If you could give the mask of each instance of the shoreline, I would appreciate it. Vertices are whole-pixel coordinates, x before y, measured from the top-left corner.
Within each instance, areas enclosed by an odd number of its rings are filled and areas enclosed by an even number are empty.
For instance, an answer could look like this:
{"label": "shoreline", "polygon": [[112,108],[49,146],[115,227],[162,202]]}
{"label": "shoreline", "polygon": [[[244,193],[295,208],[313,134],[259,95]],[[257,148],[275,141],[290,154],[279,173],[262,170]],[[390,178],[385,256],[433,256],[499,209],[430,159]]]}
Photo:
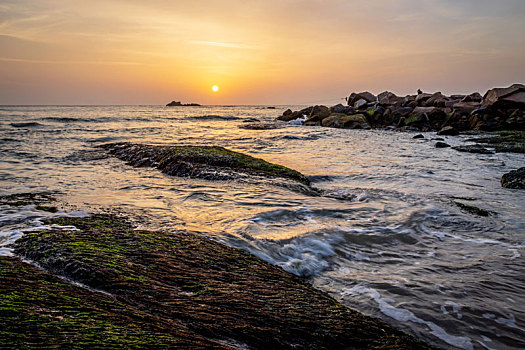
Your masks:
{"label": "shoreline", "polygon": [[[136,231],[124,218],[110,215],[96,214],[86,218],[57,218],[47,223],[62,226],[75,226],[78,230],[62,231],[58,229],[26,234],[15,243],[16,257],[0,257],[0,274],[2,294],[2,336],[6,345],[36,347],[43,344],[68,345],[74,340],[83,346],[99,344],[106,339],[108,345],[208,348],[304,348],[329,349],[355,347],[363,348],[426,349],[430,346],[378,320],[346,307],[300,278],[245,252],[187,232]],[[56,275],[104,292],[108,295],[66,283]],[[37,263],[43,270],[20,261],[20,257]]]}

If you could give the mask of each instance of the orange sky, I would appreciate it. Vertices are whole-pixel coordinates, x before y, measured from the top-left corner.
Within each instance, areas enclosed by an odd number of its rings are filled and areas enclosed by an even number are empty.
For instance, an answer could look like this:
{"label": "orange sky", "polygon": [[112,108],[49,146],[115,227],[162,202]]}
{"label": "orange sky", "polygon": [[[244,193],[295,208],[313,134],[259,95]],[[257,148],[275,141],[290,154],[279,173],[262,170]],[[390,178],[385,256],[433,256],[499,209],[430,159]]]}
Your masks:
{"label": "orange sky", "polygon": [[[395,0],[323,0],[210,1],[186,0],[174,1],[162,0],[138,1],[1,0],[0,8],[0,104],[164,104],[172,100],[210,104],[292,104],[335,103],[350,92],[366,90],[376,93],[387,90],[403,95],[419,89],[449,93],[483,92],[492,87],[525,81],[525,0]],[[212,84],[220,87],[218,94],[211,91]]]}

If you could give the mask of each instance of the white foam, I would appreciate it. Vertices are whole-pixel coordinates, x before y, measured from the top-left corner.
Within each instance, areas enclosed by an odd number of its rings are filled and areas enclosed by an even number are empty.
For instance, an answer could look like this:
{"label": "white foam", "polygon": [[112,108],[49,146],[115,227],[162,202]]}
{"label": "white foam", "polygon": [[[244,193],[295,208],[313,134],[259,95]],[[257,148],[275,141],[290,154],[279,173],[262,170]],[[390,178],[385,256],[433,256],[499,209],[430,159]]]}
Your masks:
{"label": "white foam", "polygon": [[76,211],[66,212],[62,210],[53,213],[37,210],[35,204],[21,207],[11,207],[7,206],[2,208],[0,212],[0,256],[13,256],[13,249],[7,247],[13,244],[26,233],[52,229],[69,231],[78,229],[74,226],[46,225],[41,220],[64,217],[86,217],[90,215],[84,211]]}
{"label": "white foam", "polygon": [[349,295],[359,295],[361,294],[368,295],[378,303],[380,311],[387,316],[401,322],[411,322],[425,325],[430,329],[432,334],[448,344],[462,349],[469,350],[473,349],[473,345],[469,337],[454,336],[449,334],[442,328],[432,322],[423,320],[415,315],[411,311],[393,306],[394,300],[381,297],[380,293],[376,290],[365,286],[361,284],[359,284],[352,288],[343,290],[341,293],[342,297]]}
{"label": "white foam", "polygon": [[327,268],[329,264],[328,258],[335,255],[334,246],[344,240],[341,236],[328,235],[320,236],[312,235],[310,236],[300,236],[284,242],[279,240],[262,240],[253,242],[253,246],[249,248],[249,251],[260,258],[273,264],[281,267],[288,272],[305,277],[316,275]]}
{"label": "white foam", "polygon": [[305,121],[309,118],[305,115],[304,114],[303,118],[298,118],[294,120],[289,121],[288,124],[293,125],[302,125],[304,121]]}

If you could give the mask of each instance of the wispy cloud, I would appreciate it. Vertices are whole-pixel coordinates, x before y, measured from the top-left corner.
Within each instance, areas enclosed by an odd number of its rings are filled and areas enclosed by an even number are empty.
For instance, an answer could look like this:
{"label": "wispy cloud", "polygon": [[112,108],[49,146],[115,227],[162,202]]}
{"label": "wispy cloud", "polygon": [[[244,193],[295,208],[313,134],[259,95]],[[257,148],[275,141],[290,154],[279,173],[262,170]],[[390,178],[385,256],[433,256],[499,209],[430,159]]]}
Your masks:
{"label": "wispy cloud", "polygon": [[260,49],[260,47],[256,46],[249,45],[236,43],[221,42],[211,41],[192,40],[188,43],[199,45],[212,46],[216,47],[233,48],[237,49],[254,50]]}
{"label": "wispy cloud", "polygon": [[48,60],[28,59],[18,58],[0,57],[0,62],[16,62],[21,63],[44,64],[57,64],[64,65],[62,64],[83,65],[118,65],[116,66],[125,65],[138,65],[142,66],[147,64],[139,62],[115,61],[107,61],[99,60],[101,61],[95,60],[91,61],[87,60],[86,61],[78,60]]}

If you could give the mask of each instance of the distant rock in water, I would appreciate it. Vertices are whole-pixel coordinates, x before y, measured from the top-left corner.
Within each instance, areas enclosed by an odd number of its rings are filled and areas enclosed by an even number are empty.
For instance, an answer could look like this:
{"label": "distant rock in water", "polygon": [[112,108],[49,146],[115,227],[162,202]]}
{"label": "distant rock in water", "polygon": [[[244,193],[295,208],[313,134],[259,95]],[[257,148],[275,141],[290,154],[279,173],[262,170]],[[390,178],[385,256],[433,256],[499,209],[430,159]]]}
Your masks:
{"label": "distant rock in water", "polygon": [[184,104],[179,101],[173,101],[169,103],[165,106],[201,106],[201,105],[196,103],[192,103]]}
{"label": "distant rock in water", "polygon": [[161,146],[127,143],[114,143],[98,146],[109,151],[110,154],[136,167],[154,167],[168,175],[184,177],[199,178],[210,180],[228,180],[240,178],[244,175],[252,175],[277,178],[283,178],[293,180],[305,185],[309,185],[309,179],[299,172],[280,165],[269,163],[264,160],[216,146]]}
{"label": "distant rock in water", "polygon": [[523,167],[505,174],[502,176],[501,181],[502,187],[506,188],[515,189],[525,189],[525,167]]}
{"label": "distant rock in water", "polygon": [[30,127],[36,127],[41,126],[41,124],[37,122],[19,122],[17,123],[11,123],[11,126],[19,128]]}

